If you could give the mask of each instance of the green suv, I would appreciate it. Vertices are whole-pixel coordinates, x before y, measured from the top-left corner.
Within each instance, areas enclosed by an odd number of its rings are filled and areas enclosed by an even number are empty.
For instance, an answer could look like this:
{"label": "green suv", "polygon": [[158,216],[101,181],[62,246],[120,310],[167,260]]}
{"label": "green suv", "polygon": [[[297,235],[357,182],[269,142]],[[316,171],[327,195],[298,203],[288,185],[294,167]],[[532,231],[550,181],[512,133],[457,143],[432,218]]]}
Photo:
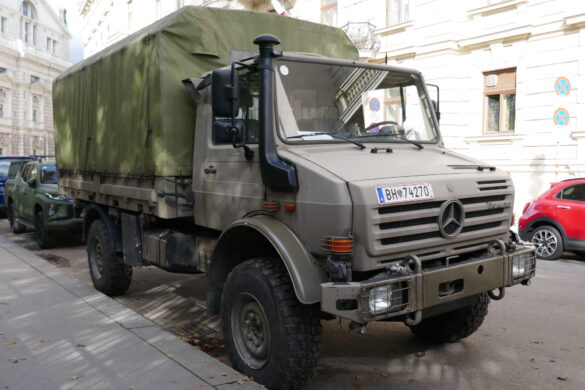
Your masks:
{"label": "green suv", "polygon": [[5,191],[7,210],[11,231],[15,233],[22,233],[27,227],[34,230],[37,243],[42,248],[48,248],[52,242],[53,234],[80,231],[83,219],[74,217],[72,199],[58,193],[57,176],[57,170],[54,162],[44,162],[39,159],[12,167]]}

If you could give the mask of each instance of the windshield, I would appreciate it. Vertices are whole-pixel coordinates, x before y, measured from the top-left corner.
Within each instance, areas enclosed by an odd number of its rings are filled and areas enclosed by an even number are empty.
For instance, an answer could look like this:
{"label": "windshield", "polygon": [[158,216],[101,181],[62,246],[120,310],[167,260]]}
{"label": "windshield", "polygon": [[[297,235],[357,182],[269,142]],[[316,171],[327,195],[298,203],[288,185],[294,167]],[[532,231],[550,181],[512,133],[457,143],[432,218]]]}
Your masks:
{"label": "windshield", "polygon": [[54,165],[47,165],[41,167],[41,183],[53,184],[57,184],[57,173],[56,166]]}
{"label": "windshield", "polygon": [[437,141],[438,137],[431,118],[431,113],[422,83],[418,75],[410,73],[349,66],[281,59],[276,63],[276,88],[281,136],[292,141],[308,141],[317,142],[337,139],[329,134],[347,138],[360,138],[360,142],[402,142],[400,138],[421,142]]}

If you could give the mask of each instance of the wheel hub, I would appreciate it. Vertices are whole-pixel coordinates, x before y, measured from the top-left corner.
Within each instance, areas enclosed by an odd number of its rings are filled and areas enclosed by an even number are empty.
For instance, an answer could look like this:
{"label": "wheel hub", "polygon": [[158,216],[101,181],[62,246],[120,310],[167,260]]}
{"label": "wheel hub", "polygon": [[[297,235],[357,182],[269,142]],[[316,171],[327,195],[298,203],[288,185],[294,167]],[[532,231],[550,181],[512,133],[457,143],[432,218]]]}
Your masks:
{"label": "wheel hub", "polygon": [[552,255],[556,250],[558,246],[558,241],[554,234],[546,230],[542,230],[535,233],[532,239],[532,243],[537,247],[536,251],[537,255],[546,257]]}
{"label": "wheel hub", "polygon": [[103,249],[100,241],[96,238],[94,243],[93,252],[90,257],[92,270],[94,275],[97,279],[101,279],[103,271]]}
{"label": "wheel hub", "polygon": [[232,309],[231,324],[232,332],[237,350],[243,361],[250,367],[254,369],[258,369],[264,366],[268,359],[270,351],[270,331],[266,315],[262,307],[254,296],[247,293],[242,293],[237,299]]}

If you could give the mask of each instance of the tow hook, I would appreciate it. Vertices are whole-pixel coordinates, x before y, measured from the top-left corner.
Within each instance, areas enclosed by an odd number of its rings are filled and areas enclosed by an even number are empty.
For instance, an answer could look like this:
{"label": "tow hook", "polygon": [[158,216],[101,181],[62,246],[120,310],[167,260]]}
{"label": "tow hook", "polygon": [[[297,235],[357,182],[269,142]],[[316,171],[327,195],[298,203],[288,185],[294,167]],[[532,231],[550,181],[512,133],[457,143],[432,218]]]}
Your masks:
{"label": "tow hook", "polygon": [[354,332],[358,334],[362,335],[367,333],[367,324],[363,324],[353,321],[349,323],[349,330],[350,332]]}
{"label": "tow hook", "polygon": [[505,288],[503,287],[501,287],[497,289],[499,292],[497,295],[493,292],[496,290],[490,290],[488,293],[489,297],[493,300],[500,300],[504,298],[505,294]]}

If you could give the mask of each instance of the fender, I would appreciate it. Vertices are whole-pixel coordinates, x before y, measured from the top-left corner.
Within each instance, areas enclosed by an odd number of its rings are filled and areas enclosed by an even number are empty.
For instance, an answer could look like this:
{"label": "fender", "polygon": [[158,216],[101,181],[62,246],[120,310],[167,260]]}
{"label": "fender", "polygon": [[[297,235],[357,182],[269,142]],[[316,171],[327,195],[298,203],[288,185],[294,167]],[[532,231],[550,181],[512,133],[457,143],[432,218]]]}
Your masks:
{"label": "fender", "polygon": [[536,218],[529,223],[526,230],[531,233],[535,228],[536,225],[550,225],[554,227],[561,233],[561,237],[563,241],[563,244],[566,248],[567,244],[567,236],[565,231],[563,227],[555,220],[551,218],[547,217],[540,217]]}
{"label": "fender", "polygon": [[[252,217],[241,219],[229,225],[219,238],[212,257],[208,274],[210,291],[220,291],[227,276],[233,267],[238,264],[231,261],[229,265],[222,258],[230,246],[233,250],[233,238],[251,231],[262,236],[273,248],[282,260],[291,278],[296,296],[304,304],[312,304],[320,301],[321,297],[320,288],[321,283],[327,281],[326,273],[291,229],[282,222],[273,217],[265,215],[258,215]],[[246,246],[254,247],[263,243],[245,242]],[[245,258],[240,261],[248,260]]]}
{"label": "fender", "polygon": [[87,238],[91,224],[94,220],[100,218],[104,223],[111,239],[110,244],[110,250],[113,252],[122,252],[121,234],[120,229],[116,226],[103,208],[97,205],[91,204],[85,207],[84,211],[83,234],[83,240],[87,242]]}

